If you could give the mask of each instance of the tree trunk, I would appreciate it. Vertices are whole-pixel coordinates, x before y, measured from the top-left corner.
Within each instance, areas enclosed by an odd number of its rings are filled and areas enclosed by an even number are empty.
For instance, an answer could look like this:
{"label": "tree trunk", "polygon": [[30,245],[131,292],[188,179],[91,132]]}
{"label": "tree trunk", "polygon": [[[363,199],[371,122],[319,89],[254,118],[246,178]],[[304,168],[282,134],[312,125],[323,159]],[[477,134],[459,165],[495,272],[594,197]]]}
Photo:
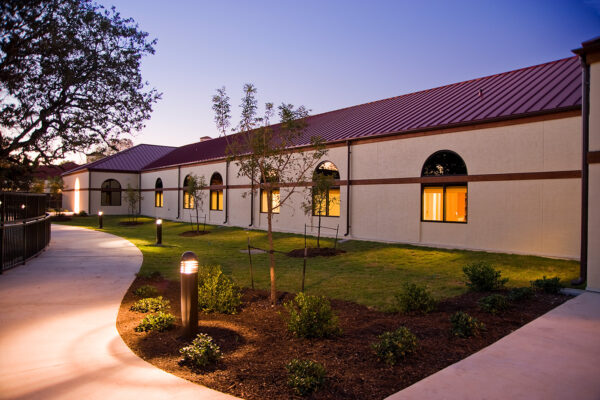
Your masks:
{"label": "tree trunk", "polygon": [[268,226],[268,231],[267,231],[269,247],[270,273],[270,283],[271,281],[270,295],[271,305],[274,306],[276,302],[276,284],[275,267],[274,250],[272,230],[272,214],[273,210],[272,205],[272,191],[269,190],[267,193],[268,213],[267,212]]}
{"label": "tree trunk", "polygon": [[320,248],[320,240],[321,222],[321,212],[319,212],[318,221],[318,229],[317,244],[317,248]]}

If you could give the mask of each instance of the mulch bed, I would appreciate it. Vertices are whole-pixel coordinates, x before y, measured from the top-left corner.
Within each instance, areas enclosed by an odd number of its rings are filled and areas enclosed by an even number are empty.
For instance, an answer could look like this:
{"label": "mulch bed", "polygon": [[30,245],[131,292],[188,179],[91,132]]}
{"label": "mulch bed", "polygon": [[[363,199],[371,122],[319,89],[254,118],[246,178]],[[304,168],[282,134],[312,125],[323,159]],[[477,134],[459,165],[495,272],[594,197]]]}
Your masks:
{"label": "mulch bed", "polygon": [[[307,248],[307,257],[328,256],[333,256],[344,253],[346,251],[339,249],[325,247],[320,248]],[[301,249],[295,249],[287,253],[288,257],[304,258],[304,248]]]}
{"label": "mulch bed", "polygon": [[71,221],[72,219],[72,217],[71,216],[63,215],[56,215],[51,217],[51,221],[54,222],[62,222]]}
{"label": "mulch bed", "polygon": [[[263,400],[296,398],[287,386],[285,364],[294,358],[314,360],[324,365],[327,371],[326,385],[308,399],[382,399],[478,351],[567,300],[566,296],[539,293],[501,315],[491,315],[478,310],[477,301],[489,293],[469,293],[440,302],[437,311],[425,315],[406,315],[380,312],[351,302],[332,300],[332,307],[338,316],[343,333],[337,338],[308,340],[296,338],[287,332],[284,317],[286,313],[281,303],[271,308],[267,292],[247,289],[243,291],[244,304],[238,315],[199,314],[199,330],[212,336],[223,352],[223,357],[214,367],[197,373],[179,364],[179,349],[190,343],[181,337],[179,284],[171,281],[137,278],[123,300],[117,319],[117,327],[125,343],[139,356],[161,369],[188,380],[214,389],[250,400]],[[171,312],[179,318],[174,330],[161,333],[138,333],[133,330],[145,315],[128,310],[137,299],[132,291],[143,284],[152,284],[158,288],[160,294],[171,301]],[[419,351],[393,367],[380,363],[373,354],[370,346],[382,332],[396,329],[403,324],[419,338]],[[487,330],[479,337],[464,339],[451,336],[449,316],[459,310],[466,311],[486,324]],[[282,292],[280,300],[292,300],[292,294]]]}
{"label": "mulch bed", "polygon": [[209,233],[209,231],[187,231],[180,233],[179,236],[184,237],[192,237],[204,235]]}
{"label": "mulch bed", "polygon": [[144,224],[144,222],[140,221],[121,221],[120,220],[119,225],[126,226],[135,226]]}

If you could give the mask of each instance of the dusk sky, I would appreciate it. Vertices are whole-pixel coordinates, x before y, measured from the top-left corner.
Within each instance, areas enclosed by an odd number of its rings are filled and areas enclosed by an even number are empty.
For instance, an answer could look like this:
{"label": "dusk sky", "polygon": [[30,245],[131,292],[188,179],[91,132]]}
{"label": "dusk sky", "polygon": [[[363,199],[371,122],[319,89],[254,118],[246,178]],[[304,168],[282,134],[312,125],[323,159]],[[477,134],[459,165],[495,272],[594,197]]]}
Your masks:
{"label": "dusk sky", "polygon": [[159,40],[155,55],[143,59],[143,77],[163,94],[144,130],[134,137],[134,143],[181,145],[198,141],[201,136],[217,136],[210,99],[217,88],[225,85],[232,102],[233,126],[237,123],[243,84],[248,82],[257,85],[259,102],[289,103],[306,106],[314,114],[569,57],[581,42],[600,35],[600,0],[482,1],[206,1],[101,0],[104,7],[114,5],[123,17],[134,17],[140,28]]}

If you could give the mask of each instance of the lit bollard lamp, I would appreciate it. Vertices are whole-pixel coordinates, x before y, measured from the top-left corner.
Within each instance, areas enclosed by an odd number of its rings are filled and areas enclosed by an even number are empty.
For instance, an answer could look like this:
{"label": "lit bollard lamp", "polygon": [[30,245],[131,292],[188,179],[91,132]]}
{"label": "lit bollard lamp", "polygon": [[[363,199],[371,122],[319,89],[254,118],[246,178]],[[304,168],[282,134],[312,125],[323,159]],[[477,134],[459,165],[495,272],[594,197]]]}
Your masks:
{"label": "lit bollard lamp", "polygon": [[193,337],[197,333],[198,323],[198,257],[194,252],[188,251],[182,254],[180,265],[181,281],[181,307],[182,323],[184,331],[184,336],[189,337]]}
{"label": "lit bollard lamp", "polygon": [[162,245],[162,219],[157,219],[156,222],[156,245]]}
{"label": "lit bollard lamp", "polygon": [[98,213],[98,223],[99,229],[103,229],[103,213],[104,212],[100,211]]}

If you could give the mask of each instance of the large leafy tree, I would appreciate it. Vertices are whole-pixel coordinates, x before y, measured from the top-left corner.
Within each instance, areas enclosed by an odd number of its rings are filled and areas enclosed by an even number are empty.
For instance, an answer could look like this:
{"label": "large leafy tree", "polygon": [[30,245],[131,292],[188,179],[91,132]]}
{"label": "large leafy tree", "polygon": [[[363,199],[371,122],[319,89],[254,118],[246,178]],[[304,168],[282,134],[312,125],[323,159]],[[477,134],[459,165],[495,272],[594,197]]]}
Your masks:
{"label": "large leafy tree", "polygon": [[[258,187],[266,194],[267,218],[267,232],[269,251],[270,275],[270,300],[273,305],[276,301],[276,280],[273,235],[273,215],[287,203],[291,203],[294,193],[305,187],[306,183],[311,181],[315,166],[328,152],[321,137],[310,137],[310,149],[294,150],[299,140],[306,135],[308,110],[303,106],[295,107],[290,104],[282,104],[276,109],[280,122],[272,127],[271,120],[275,113],[273,103],[266,103],[264,117],[258,117],[258,103],[256,99],[257,89],[251,84],[245,84],[243,92],[240,122],[236,129],[238,134],[226,136],[228,143],[228,161],[234,162],[238,169],[238,176],[242,176],[250,180],[252,188],[250,193],[254,196]],[[217,90],[217,94],[213,97],[213,109],[215,113],[215,121],[220,132],[225,133],[229,125],[230,115],[229,99],[224,88]]]}
{"label": "large leafy tree", "polygon": [[18,173],[42,163],[49,164],[71,152],[85,151],[93,146],[111,144],[121,136],[139,130],[150,116],[153,104],[161,95],[141,78],[140,63],[143,56],[154,53],[155,40],[148,39],[148,34],[139,30],[133,19],[123,19],[115,9],[108,10],[88,0],[3,0],[0,5],[0,167],[11,175],[0,177],[2,187],[11,185],[6,180],[14,179]]}

